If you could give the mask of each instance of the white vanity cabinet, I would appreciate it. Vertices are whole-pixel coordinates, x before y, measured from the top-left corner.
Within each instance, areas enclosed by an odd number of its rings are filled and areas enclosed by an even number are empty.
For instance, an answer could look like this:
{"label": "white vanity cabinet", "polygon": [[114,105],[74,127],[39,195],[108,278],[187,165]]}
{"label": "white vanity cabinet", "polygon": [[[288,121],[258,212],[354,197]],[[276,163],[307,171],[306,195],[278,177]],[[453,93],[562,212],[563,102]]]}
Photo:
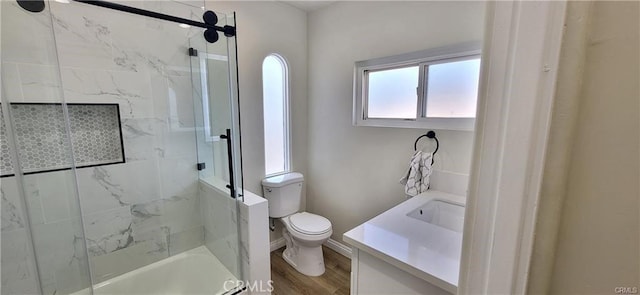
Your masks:
{"label": "white vanity cabinet", "polygon": [[447,291],[413,275],[366,252],[354,247],[352,248],[351,279],[351,294],[409,294],[450,295],[455,293],[455,286],[452,292]]}
{"label": "white vanity cabinet", "polygon": [[462,240],[462,225],[464,214],[464,197],[458,196],[436,191],[429,191],[412,198],[358,226],[344,234],[344,241],[352,246],[351,294],[456,294],[457,288]]}

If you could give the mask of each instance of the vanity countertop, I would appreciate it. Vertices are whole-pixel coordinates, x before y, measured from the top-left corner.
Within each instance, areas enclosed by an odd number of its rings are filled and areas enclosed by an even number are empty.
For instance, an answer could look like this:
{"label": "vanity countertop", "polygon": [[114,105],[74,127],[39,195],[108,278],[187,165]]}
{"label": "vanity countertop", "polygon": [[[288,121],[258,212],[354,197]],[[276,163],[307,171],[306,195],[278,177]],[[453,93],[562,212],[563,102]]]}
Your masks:
{"label": "vanity countertop", "polygon": [[356,227],[344,234],[344,241],[355,247],[430,283],[455,294],[457,290],[462,243],[462,233],[450,230],[407,216],[409,212],[425,204],[432,199],[447,200],[458,203],[465,203],[464,197],[437,191],[429,190],[428,192],[415,196]]}

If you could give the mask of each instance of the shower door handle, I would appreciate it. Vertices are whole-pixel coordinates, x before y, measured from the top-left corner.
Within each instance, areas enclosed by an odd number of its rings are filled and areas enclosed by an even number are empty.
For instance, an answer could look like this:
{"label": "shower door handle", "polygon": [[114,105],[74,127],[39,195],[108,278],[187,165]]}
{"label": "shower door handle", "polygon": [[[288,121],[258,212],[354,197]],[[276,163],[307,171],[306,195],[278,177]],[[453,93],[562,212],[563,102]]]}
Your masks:
{"label": "shower door handle", "polygon": [[225,139],[227,143],[228,168],[229,172],[229,178],[230,182],[227,186],[230,190],[230,195],[232,198],[236,198],[235,191],[234,173],[233,162],[232,146],[231,135],[231,131],[230,129],[226,129],[226,134],[219,135],[221,139]]}

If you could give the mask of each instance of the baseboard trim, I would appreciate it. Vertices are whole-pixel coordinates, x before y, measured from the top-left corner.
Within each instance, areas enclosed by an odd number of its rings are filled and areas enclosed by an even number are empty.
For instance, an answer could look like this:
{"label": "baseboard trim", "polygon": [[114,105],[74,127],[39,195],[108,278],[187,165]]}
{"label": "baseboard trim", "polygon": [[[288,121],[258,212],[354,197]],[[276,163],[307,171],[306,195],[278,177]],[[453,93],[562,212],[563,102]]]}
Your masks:
{"label": "baseboard trim", "polygon": [[[351,247],[348,246],[331,238],[324,243],[324,245],[331,249],[348,258],[351,258],[351,254],[352,252]],[[284,238],[282,237],[277,239],[270,242],[270,251],[272,252],[285,246],[286,243]]]}
{"label": "baseboard trim", "polygon": [[350,259],[351,257],[352,252],[351,247],[348,246],[331,238],[325,242],[325,246],[326,246],[331,249],[346,257]]}
{"label": "baseboard trim", "polygon": [[286,243],[284,237],[281,237],[277,239],[270,242],[270,252],[272,252],[280,248],[284,247]]}

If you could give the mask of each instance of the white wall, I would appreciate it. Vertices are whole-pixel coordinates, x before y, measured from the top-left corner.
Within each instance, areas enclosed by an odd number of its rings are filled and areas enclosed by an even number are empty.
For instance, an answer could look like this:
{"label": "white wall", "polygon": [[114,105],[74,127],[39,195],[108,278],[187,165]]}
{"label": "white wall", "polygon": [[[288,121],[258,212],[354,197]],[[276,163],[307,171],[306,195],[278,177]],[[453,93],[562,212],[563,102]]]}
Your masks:
{"label": "white wall", "polygon": [[[307,174],[307,14],[299,9],[282,3],[270,1],[237,1],[219,2],[208,3],[208,8],[222,12],[237,12],[237,34],[240,100],[244,185],[245,189],[262,196],[261,181],[265,174],[264,155],[262,81],[262,63],[264,58],[271,53],[278,53],[286,59],[289,65],[290,82],[292,153],[291,170]],[[278,229],[274,237],[281,236]]]}
{"label": "white wall", "polygon": [[282,3],[267,1],[231,1],[227,2],[213,2],[209,7],[222,12],[236,11],[240,100],[243,158],[244,185],[247,190],[262,195],[261,181],[264,177],[264,152],[262,82],[262,63],[264,58],[271,53],[278,53],[286,59],[290,68],[290,85],[292,140],[292,170],[306,172],[307,94],[307,50],[306,31],[307,15],[302,11]]}
{"label": "white wall", "polygon": [[[388,56],[474,40],[482,40],[484,17],[484,3],[474,2],[367,2],[350,2],[339,2],[309,14],[308,26],[309,50],[309,89],[308,138],[309,164],[307,176],[307,211],[325,216],[332,221],[334,233],[332,238],[341,241],[344,232],[399,203],[405,199],[402,186],[398,184],[398,180],[406,170],[407,163],[413,152],[413,141],[426,130],[412,129],[365,127],[354,127],[351,122],[354,61]],[[435,159],[436,169],[467,174],[470,164],[473,132],[437,131],[442,146]]]}
{"label": "white wall", "polygon": [[564,34],[559,62],[558,76],[547,149],[536,222],[536,232],[532,254],[527,291],[528,294],[547,294],[552,275],[552,269],[554,264],[558,230],[562,212],[562,206],[567,187],[569,173],[568,168],[571,162],[572,148],[577,121],[580,98],[585,62],[587,38],[589,23],[589,11],[592,3],[585,1],[569,1],[567,5]]}
{"label": "white wall", "polygon": [[640,200],[640,130],[639,101],[640,61],[638,53],[640,41],[639,2],[592,2],[582,90],[579,100],[579,113],[572,147],[566,195],[562,210],[555,263],[551,280],[550,294],[613,294],[616,287],[640,287],[640,222],[639,218]]}

